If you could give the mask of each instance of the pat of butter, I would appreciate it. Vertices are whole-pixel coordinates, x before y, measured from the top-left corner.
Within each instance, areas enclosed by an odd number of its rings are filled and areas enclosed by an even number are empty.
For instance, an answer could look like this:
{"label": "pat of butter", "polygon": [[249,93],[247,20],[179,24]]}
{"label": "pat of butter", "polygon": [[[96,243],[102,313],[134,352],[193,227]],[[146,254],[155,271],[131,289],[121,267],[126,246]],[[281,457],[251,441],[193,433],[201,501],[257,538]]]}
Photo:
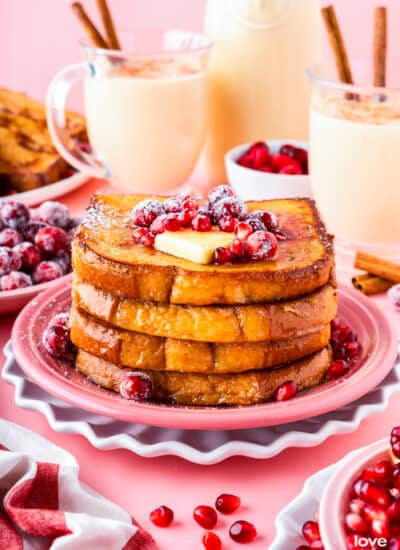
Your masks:
{"label": "pat of butter", "polygon": [[197,232],[190,229],[175,232],[167,231],[156,236],[154,245],[156,249],[162,252],[201,264],[210,264],[213,260],[214,252],[217,247],[228,247],[234,238],[234,234],[223,232],[218,230],[206,232]]}

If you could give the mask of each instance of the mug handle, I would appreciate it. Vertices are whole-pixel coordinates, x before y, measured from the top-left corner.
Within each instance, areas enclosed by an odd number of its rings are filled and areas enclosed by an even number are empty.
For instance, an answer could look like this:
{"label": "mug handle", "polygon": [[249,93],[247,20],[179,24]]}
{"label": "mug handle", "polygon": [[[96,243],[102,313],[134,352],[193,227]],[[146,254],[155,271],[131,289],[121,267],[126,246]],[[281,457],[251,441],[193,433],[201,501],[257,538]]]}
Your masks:
{"label": "mug handle", "polygon": [[46,111],[47,123],[50,135],[57,150],[62,157],[74,168],[92,177],[103,179],[110,177],[110,173],[106,165],[97,158],[94,154],[83,151],[80,151],[73,147],[74,143],[68,133],[66,122],[66,100],[71,87],[75,82],[84,80],[85,77],[90,76],[89,67],[83,63],[78,63],[67,67],[58,72],[53,79],[48,89],[46,100]]}

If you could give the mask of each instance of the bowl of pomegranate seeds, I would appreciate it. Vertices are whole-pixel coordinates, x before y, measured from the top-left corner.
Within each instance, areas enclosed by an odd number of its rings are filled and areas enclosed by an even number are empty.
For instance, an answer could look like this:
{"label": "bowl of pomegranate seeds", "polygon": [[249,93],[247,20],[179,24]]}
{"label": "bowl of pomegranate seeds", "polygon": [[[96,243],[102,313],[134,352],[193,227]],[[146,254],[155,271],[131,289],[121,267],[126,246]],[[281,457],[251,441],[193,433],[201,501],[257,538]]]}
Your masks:
{"label": "bowl of pomegranate seeds", "polygon": [[40,207],[31,209],[21,202],[15,201],[0,202],[0,315],[20,310],[27,302],[50,285],[53,280],[61,278],[71,272],[71,239],[79,221],[71,217],[68,208],[60,202],[46,201]]}
{"label": "bowl of pomegranate seeds", "polygon": [[244,200],[257,200],[281,198],[311,197],[311,187],[308,169],[308,154],[306,142],[298,141],[274,141],[264,142],[260,141],[252,144],[240,145],[230,150],[225,156],[225,163],[228,180],[238,197]]}
{"label": "bowl of pomegranate seeds", "polygon": [[400,549],[400,426],[392,429],[390,437],[374,443],[349,456],[331,478],[324,491],[321,501],[319,515],[319,527],[324,550],[371,548]]}

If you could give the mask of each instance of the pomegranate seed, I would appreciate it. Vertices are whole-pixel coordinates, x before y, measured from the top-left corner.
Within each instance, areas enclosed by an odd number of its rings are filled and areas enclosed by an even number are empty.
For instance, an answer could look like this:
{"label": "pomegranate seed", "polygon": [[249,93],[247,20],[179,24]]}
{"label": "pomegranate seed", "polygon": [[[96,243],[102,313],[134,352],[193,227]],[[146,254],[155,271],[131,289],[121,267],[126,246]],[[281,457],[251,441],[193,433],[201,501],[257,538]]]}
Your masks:
{"label": "pomegranate seed", "polygon": [[400,426],[395,426],[397,427],[393,427],[391,431],[391,437],[393,437],[400,438]]}
{"label": "pomegranate seed", "polygon": [[253,229],[252,229],[251,225],[245,222],[240,222],[236,225],[235,230],[235,234],[237,238],[243,241],[246,241],[250,234],[253,233]]}
{"label": "pomegranate seed", "polygon": [[366,505],[365,502],[358,498],[354,499],[352,499],[349,504],[349,510],[354,513],[359,514],[361,515]]}
{"label": "pomegranate seed", "polygon": [[30,213],[28,208],[23,204],[18,202],[10,201],[6,202],[0,206],[0,217],[4,225],[12,229],[20,230],[27,226],[30,220]]}
{"label": "pomegranate seed", "polygon": [[390,538],[388,543],[387,550],[400,550],[400,536]]}
{"label": "pomegranate seed", "polygon": [[234,197],[234,193],[231,187],[227,185],[221,185],[212,189],[208,194],[208,199],[211,205],[212,205],[220,200],[224,198],[233,197]]}
{"label": "pomegranate seed", "polygon": [[400,522],[400,500],[398,499],[391,504],[387,510],[387,514],[390,520]]}
{"label": "pomegranate seed", "polygon": [[315,540],[317,541],[313,541],[310,545],[310,549],[313,550],[324,550],[324,548],[323,544],[321,540]]}
{"label": "pomegranate seed", "polygon": [[188,197],[181,201],[178,201],[181,206],[182,210],[198,210],[200,205],[199,204],[198,200],[192,197]]}
{"label": "pomegranate seed", "polygon": [[237,238],[235,239],[234,239],[230,245],[229,249],[232,254],[235,258],[236,259],[242,259],[245,257],[247,250],[246,245],[242,241]]}
{"label": "pomegranate seed", "polygon": [[270,163],[271,159],[270,153],[266,147],[262,147],[258,146],[260,147],[253,148],[253,150],[249,152],[253,160],[253,167],[256,169],[260,169],[266,165]]}
{"label": "pomegranate seed", "polygon": [[240,200],[235,197],[228,197],[220,200],[213,204],[212,210],[212,214],[215,221],[218,222],[221,218],[226,216],[240,219],[244,219],[247,212],[247,208],[243,201]]}
{"label": "pomegranate seed", "polygon": [[206,214],[197,214],[192,221],[192,227],[195,231],[202,232],[206,232],[211,230],[211,221],[210,217]]}
{"label": "pomegranate seed", "polygon": [[221,230],[221,231],[228,232],[234,232],[237,224],[238,224],[238,220],[234,218],[228,217],[223,217],[219,220],[218,225]]}
{"label": "pomegranate seed", "polygon": [[354,513],[348,513],[345,517],[344,521],[346,532],[349,533],[355,532],[356,533],[367,533],[369,530],[369,526],[367,522],[358,514]]}
{"label": "pomegranate seed", "polygon": [[4,275],[0,278],[0,287],[2,291],[7,291],[19,289],[28,287],[32,285],[32,280],[30,276],[22,272],[16,271],[12,271],[8,274]]}
{"label": "pomegranate seed", "polygon": [[21,259],[21,266],[24,271],[30,271],[35,268],[38,263],[42,260],[42,255],[39,249],[33,244],[29,242],[23,242],[16,245],[13,250],[15,254],[19,255]]}
{"label": "pomegranate seed", "polygon": [[168,527],[172,522],[174,518],[174,512],[168,507],[163,505],[153,510],[150,514],[149,517],[153,524],[159,527]]}
{"label": "pomegranate seed", "polygon": [[352,534],[347,536],[346,541],[346,546],[347,550],[362,550],[366,548],[359,545],[359,535],[355,534]]}
{"label": "pomegranate seed", "polygon": [[392,498],[389,492],[386,487],[373,481],[363,481],[360,490],[360,497],[366,502],[384,509],[388,508],[391,503]]}
{"label": "pomegranate seed", "polygon": [[283,383],[276,389],[275,393],[275,397],[276,401],[284,401],[289,400],[295,397],[297,393],[297,384],[293,381],[288,381]]}
{"label": "pomegranate seed", "polygon": [[61,326],[49,326],[45,331],[43,335],[42,342],[44,347],[48,353],[54,357],[58,358],[62,358],[68,356],[72,348],[69,335],[69,331],[65,328]]}
{"label": "pomegranate seed", "polygon": [[376,481],[385,485],[391,484],[393,480],[393,466],[391,461],[387,460],[382,460],[375,464],[373,467],[365,469],[362,475],[363,479]]}
{"label": "pomegranate seed", "polygon": [[361,345],[357,342],[345,342],[343,345],[346,355],[351,359],[355,358],[360,352],[361,350]]}
{"label": "pomegranate seed", "polygon": [[69,326],[69,322],[70,318],[69,312],[62,312],[57,314],[52,318],[51,322],[51,326],[61,326],[68,330]]}
{"label": "pomegranate seed", "polygon": [[52,226],[46,226],[38,231],[35,236],[35,243],[38,248],[43,252],[52,255],[56,253],[60,250],[67,250],[70,244],[70,240],[66,232],[62,229],[58,227]]}
{"label": "pomegranate seed", "polygon": [[57,263],[53,261],[42,261],[37,264],[32,273],[32,278],[35,284],[39,284],[51,281],[56,279],[62,276],[63,272],[61,266]]}
{"label": "pomegranate seed", "polygon": [[222,545],[221,541],[219,537],[216,533],[212,532],[205,532],[202,538],[202,541],[203,545],[206,550],[220,550],[222,549]]}
{"label": "pomegranate seed", "polygon": [[387,517],[385,519],[373,520],[371,524],[371,531],[373,535],[374,536],[380,538],[388,538],[390,533],[389,525],[389,521]]}
{"label": "pomegranate seed", "polygon": [[8,228],[4,229],[0,232],[0,246],[14,247],[17,244],[22,242],[22,237],[21,233],[14,229]]}
{"label": "pomegranate seed", "polygon": [[306,545],[299,545],[301,546],[297,546],[296,549],[297,550],[310,550],[310,546]]}
{"label": "pomegranate seed", "polygon": [[296,165],[295,163],[291,164],[289,164],[281,168],[278,173],[280,174],[293,175],[299,175],[303,174],[302,168],[299,163],[296,162]]}
{"label": "pomegranate seed", "polygon": [[57,226],[62,228],[66,228],[70,217],[68,208],[63,204],[59,202],[53,201],[45,201],[39,208],[39,215],[42,221],[47,224],[54,226]]}
{"label": "pomegranate seed", "polygon": [[362,483],[363,485],[363,480],[361,479],[357,479],[353,484],[353,493],[358,497],[360,497],[361,489]]}
{"label": "pomegranate seed", "polygon": [[344,360],[336,360],[331,363],[331,364],[327,371],[326,376],[327,380],[335,380],[343,376],[348,373],[349,369],[349,367],[348,363]]}
{"label": "pomegranate seed", "polygon": [[314,541],[319,540],[321,539],[320,535],[319,526],[317,522],[313,521],[307,521],[303,524],[302,528],[302,532],[303,536],[307,543],[311,543]]}
{"label": "pomegranate seed", "polygon": [[388,292],[388,297],[390,301],[393,305],[396,310],[400,312],[400,284],[398,284],[391,287]]}
{"label": "pomegranate seed", "polygon": [[384,510],[383,510],[377,506],[369,504],[365,504],[363,511],[363,517],[369,522],[371,522],[375,520],[380,521],[384,520],[386,518],[386,514]]}
{"label": "pomegranate seed", "polygon": [[233,254],[227,249],[223,247],[219,247],[215,250],[214,255],[214,260],[216,264],[223,264],[228,263],[233,261]]}
{"label": "pomegranate seed", "polygon": [[248,543],[252,541],[256,538],[257,534],[256,529],[254,525],[244,520],[240,520],[234,523],[233,523],[229,530],[229,534],[232,539],[236,542],[243,543]]}
{"label": "pomegranate seed", "polygon": [[192,223],[192,220],[198,215],[198,211],[194,209],[190,210],[191,209],[186,209],[181,211],[178,215],[178,219],[182,227],[190,227]]}
{"label": "pomegranate seed", "polygon": [[247,223],[251,219],[258,219],[263,223],[267,230],[273,230],[277,229],[279,225],[277,215],[270,211],[255,210],[255,211],[250,212],[246,219]]}
{"label": "pomegranate seed", "polygon": [[130,219],[133,224],[138,226],[149,227],[154,221],[158,217],[164,214],[165,212],[163,205],[160,201],[151,199],[146,199],[146,200],[139,202],[132,211],[130,215]]}
{"label": "pomegranate seed", "polygon": [[129,400],[143,401],[148,399],[152,396],[153,386],[152,379],[147,374],[140,372],[129,372],[124,375],[120,383],[120,393],[123,398]]}
{"label": "pomegranate seed", "polygon": [[133,230],[132,234],[133,238],[136,242],[139,242],[142,236],[145,235],[148,230],[144,227],[137,227]]}
{"label": "pomegranate seed", "polygon": [[162,204],[166,213],[176,213],[181,211],[181,206],[177,199],[173,197],[172,197],[168,199]]}
{"label": "pomegranate seed", "polygon": [[232,494],[222,494],[216,498],[215,507],[220,513],[227,514],[231,514],[235,512],[241,505],[241,498]]}
{"label": "pomegranate seed", "polygon": [[163,214],[157,217],[153,222],[150,227],[151,232],[157,234],[162,233],[166,231],[179,231],[181,228],[181,224],[176,213],[171,213],[169,214]]}
{"label": "pomegranate seed", "polygon": [[136,241],[144,246],[146,246],[150,247],[154,245],[155,238],[155,234],[151,233],[149,229],[143,227],[139,227],[135,229],[134,228],[133,234],[132,232],[133,237]]}
{"label": "pomegranate seed", "polygon": [[265,231],[257,231],[250,235],[247,241],[248,250],[253,260],[263,260],[270,259],[274,258],[277,252],[278,247],[278,243],[276,237],[272,233]]}
{"label": "pomegranate seed", "polygon": [[216,526],[217,522],[217,515],[216,511],[212,507],[204,505],[199,505],[194,509],[193,514],[194,519],[199,525],[205,529],[212,529]]}

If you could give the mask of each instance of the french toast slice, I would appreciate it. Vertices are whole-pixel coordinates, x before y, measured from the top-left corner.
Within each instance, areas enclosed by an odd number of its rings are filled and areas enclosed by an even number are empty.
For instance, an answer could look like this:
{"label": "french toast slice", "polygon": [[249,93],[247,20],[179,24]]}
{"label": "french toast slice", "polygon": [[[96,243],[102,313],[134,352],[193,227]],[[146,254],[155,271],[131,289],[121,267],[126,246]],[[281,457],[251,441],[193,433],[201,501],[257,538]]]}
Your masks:
{"label": "french toast slice", "polygon": [[[56,151],[47,128],[45,108],[41,103],[28,97],[24,94],[0,88],[0,193],[3,194],[10,190],[21,192],[43,186],[63,178],[69,170],[69,166]],[[66,118],[67,129],[72,140],[87,140],[84,118],[78,114],[69,112]]]}
{"label": "french toast slice", "polygon": [[288,238],[279,242],[277,260],[261,261],[228,265],[202,265],[148,248],[135,243],[132,237],[132,228],[128,221],[129,213],[136,204],[142,200],[156,197],[120,195],[97,195],[92,197],[87,213],[74,239],[72,260],[75,273],[83,280],[91,282],[94,286],[137,300],[189,305],[234,304],[243,304],[274,301],[291,298],[310,293],[327,283],[334,266],[333,240],[327,233],[313,201],[306,199],[283,199],[247,203],[248,210],[270,210],[277,214],[281,230]]}
{"label": "french toast slice", "polygon": [[[309,389],[323,382],[326,372],[329,367],[332,355],[330,348],[326,347],[322,350],[305,358],[275,369],[232,374],[202,374],[135,370],[135,372],[144,372],[151,377],[153,384],[152,400],[181,405],[207,406],[228,405],[253,405],[271,400],[278,386],[289,380],[294,381],[297,385],[298,391]],[[132,371],[78,349],[75,366],[78,370],[95,383],[119,393],[120,383],[124,375]]]}
{"label": "french toast slice", "polygon": [[116,364],[145,370],[206,373],[231,373],[270,368],[280,364],[297,360],[320,350],[329,344],[330,334],[330,325],[326,325],[309,334],[291,339],[268,342],[224,344],[217,344],[157,337],[115,328],[84,313],[73,306],[71,310],[70,321],[71,341],[77,347],[95,356]]}
{"label": "french toast slice", "polygon": [[235,306],[188,306],[150,302],[141,302],[99,289],[86,282],[80,281],[75,274],[72,291],[73,302],[80,309],[96,318],[116,327],[151,335],[204,342],[222,342],[226,343],[253,342],[281,339],[287,339],[307,334],[330,322],[335,317],[337,310],[337,291],[329,283],[310,294],[299,298],[286,301]]}

